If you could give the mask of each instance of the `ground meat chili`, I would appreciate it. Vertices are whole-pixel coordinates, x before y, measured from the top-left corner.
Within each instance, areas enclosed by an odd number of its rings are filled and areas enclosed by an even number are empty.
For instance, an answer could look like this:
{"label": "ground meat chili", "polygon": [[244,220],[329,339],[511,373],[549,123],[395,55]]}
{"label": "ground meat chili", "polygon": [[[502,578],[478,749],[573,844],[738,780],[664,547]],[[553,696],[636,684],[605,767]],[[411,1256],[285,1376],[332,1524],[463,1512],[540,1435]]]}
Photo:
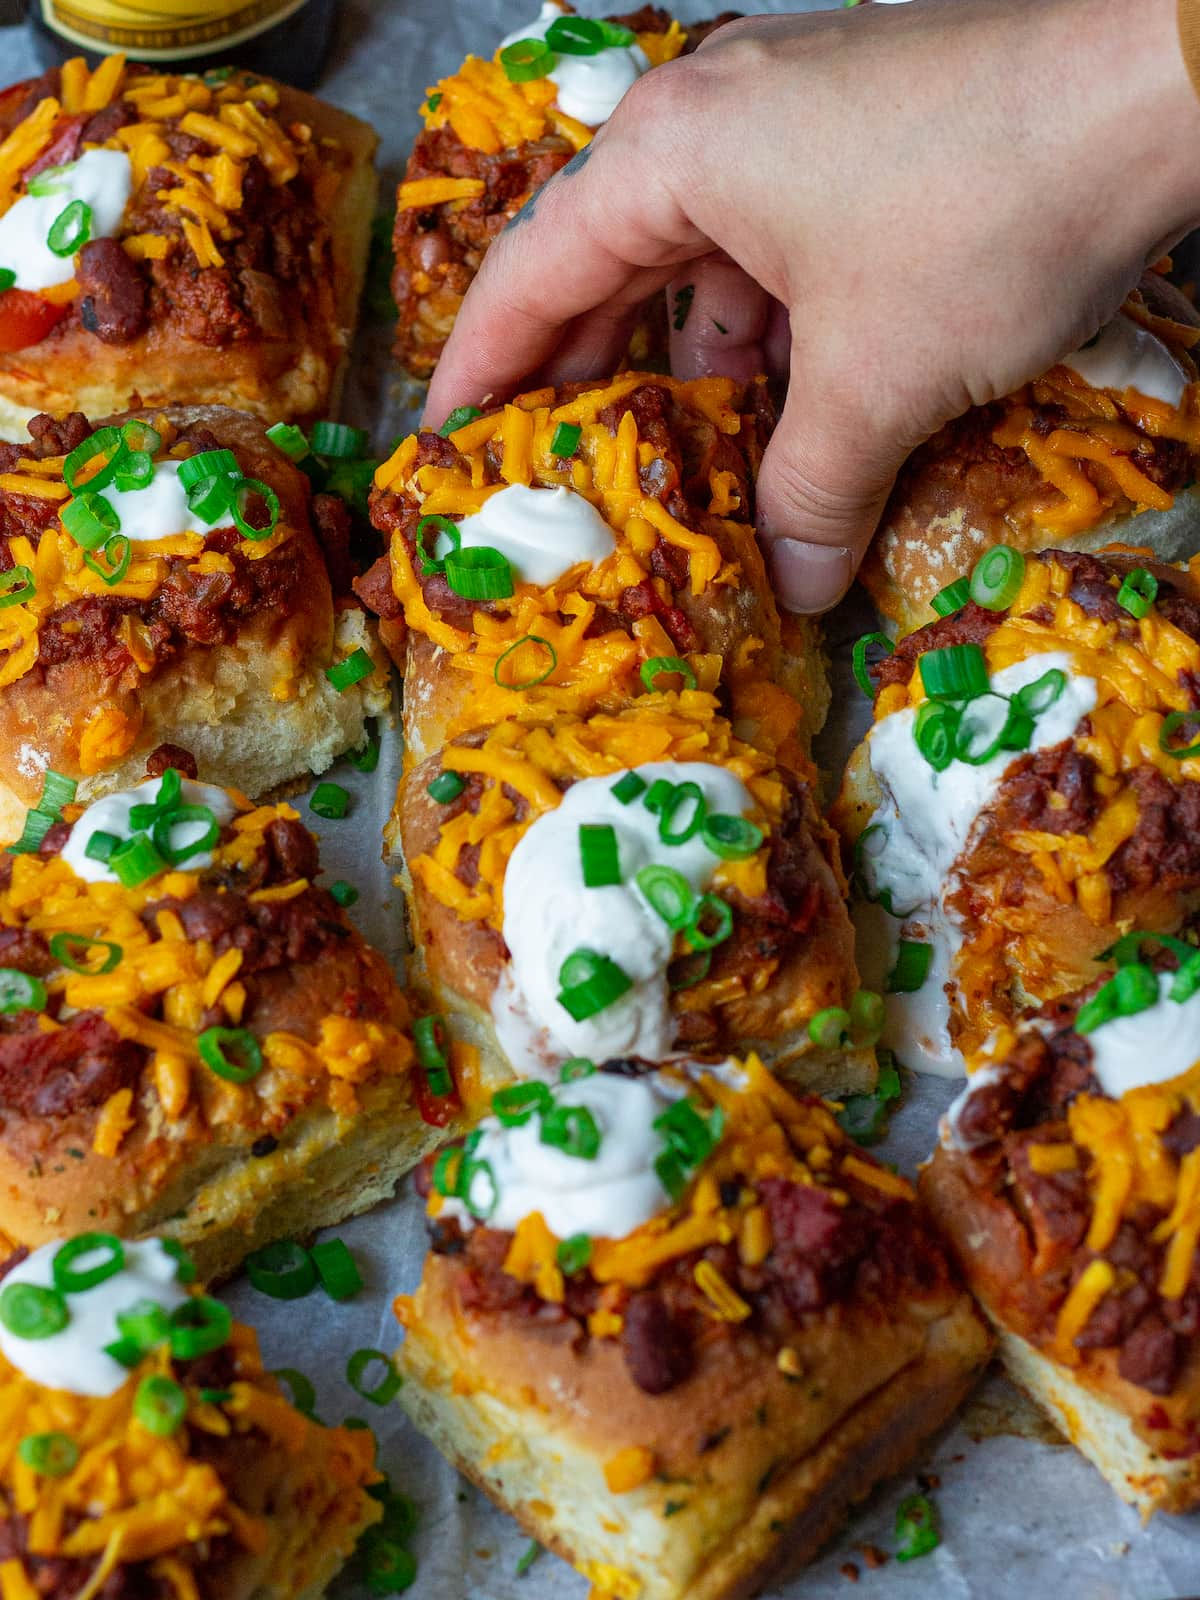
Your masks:
{"label": "ground meat chili", "polygon": [[[954,1136],[971,1185],[1014,1216],[1031,1253],[1031,1269],[1009,1288],[1012,1306],[997,1307],[1000,1315],[1019,1317],[1018,1331],[1045,1345],[1053,1343],[1057,1320],[1068,1292],[1093,1260],[1104,1259],[1121,1272],[1128,1287],[1120,1294],[1104,1295],[1074,1342],[1079,1350],[1115,1350],[1119,1376],[1155,1395],[1169,1395],[1200,1329],[1200,1261],[1194,1262],[1188,1287],[1179,1299],[1165,1299],[1158,1289],[1167,1244],[1152,1237],[1164,1214],[1144,1203],[1127,1212],[1108,1248],[1097,1253],[1085,1244],[1093,1208],[1083,1158],[1078,1168],[1052,1173],[1036,1172],[1030,1163],[1029,1147],[1069,1140],[1068,1109],[1079,1095],[1104,1095],[1092,1071],[1091,1043],[1072,1026],[1080,1007],[1107,979],[1101,978],[1073,996],[1046,1004],[1038,1014],[1039,1028],[1024,1030],[995,1075],[970,1093],[955,1120]],[[1200,1116],[1185,1109],[1161,1135],[1162,1144],[1177,1157],[1200,1144]],[[1158,970],[1174,970],[1177,957],[1145,949],[1142,958]]]}
{"label": "ground meat chili", "polygon": [[[713,1245],[667,1262],[644,1288],[622,1291],[620,1347],[631,1378],[646,1394],[664,1394],[688,1379],[699,1343],[719,1336],[741,1337],[745,1332],[773,1350],[784,1346],[811,1317],[854,1297],[886,1304],[910,1284],[929,1290],[943,1280],[945,1268],[939,1249],[910,1204],[842,1174],[838,1186],[850,1196],[848,1205],[836,1205],[823,1190],[784,1179],[766,1179],[758,1186],[771,1223],[773,1249],[759,1266],[745,1266],[733,1245]],[[574,1321],[580,1348],[588,1341],[587,1318],[599,1305],[600,1288],[586,1271],[567,1278],[563,1303],[544,1302],[533,1289],[502,1270],[513,1234],[481,1225],[463,1230],[455,1219],[430,1219],[432,1251],[453,1262],[457,1294],[464,1308],[483,1316],[512,1317],[530,1324],[557,1326]],[[753,1308],[751,1317],[739,1325],[715,1324],[694,1275],[698,1262],[709,1260],[732,1289]],[[429,1193],[432,1156],[419,1171],[418,1190]],[[613,1285],[607,1285],[605,1305],[609,1308]]]}
{"label": "ground meat chili", "polygon": [[[0,1561],[15,1560],[21,1562],[39,1600],[72,1600],[86,1585],[97,1565],[95,1558],[73,1559],[35,1555],[28,1550],[29,1518],[17,1513],[0,1518]],[[151,1562],[118,1565],[95,1593],[95,1600],[172,1600],[177,1591],[173,1583],[153,1574]]]}

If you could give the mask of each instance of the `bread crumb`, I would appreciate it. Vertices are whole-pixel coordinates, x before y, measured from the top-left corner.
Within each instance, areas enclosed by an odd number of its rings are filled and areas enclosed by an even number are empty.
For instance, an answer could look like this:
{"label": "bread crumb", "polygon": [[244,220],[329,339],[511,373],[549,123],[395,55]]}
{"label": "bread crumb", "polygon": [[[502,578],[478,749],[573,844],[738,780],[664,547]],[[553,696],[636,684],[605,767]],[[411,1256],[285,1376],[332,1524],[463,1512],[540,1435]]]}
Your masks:
{"label": "bread crumb", "polygon": [[859,1569],[854,1563],[849,1561],[842,1564],[839,1570],[843,1578],[850,1582],[855,1583],[859,1580]]}
{"label": "bread crumb", "polygon": [[876,1545],[872,1544],[865,1544],[861,1548],[864,1561],[869,1570],[875,1570],[885,1565],[889,1559],[888,1553]]}

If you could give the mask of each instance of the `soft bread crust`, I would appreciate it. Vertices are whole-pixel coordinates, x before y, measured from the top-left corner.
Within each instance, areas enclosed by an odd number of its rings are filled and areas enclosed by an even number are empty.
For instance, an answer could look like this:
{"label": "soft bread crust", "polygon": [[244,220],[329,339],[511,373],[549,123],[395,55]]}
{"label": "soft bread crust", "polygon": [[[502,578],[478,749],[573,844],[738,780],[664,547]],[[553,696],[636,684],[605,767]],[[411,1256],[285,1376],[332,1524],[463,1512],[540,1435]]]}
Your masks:
{"label": "soft bread crust", "polygon": [[[694,1377],[665,1395],[648,1396],[633,1384],[616,1341],[591,1339],[581,1353],[562,1329],[482,1316],[462,1306],[452,1288],[453,1270],[432,1255],[414,1303],[404,1316],[408,1335],[397,1359],[405,1383],[399,1398],[406,1412],[449,1458],[531,1534],[608,1590],[612,1575],[639,1581],[642,1600],[727,1600],[752,1594],[768,1577],[813,1557],[852,1503],[901,1465],[958,1405],[990,1350],[989,1336],[966,1295],[954,1287],[923,1297],[918,1290],[881,1313],[846,1304],[816,1315],[794,1346],[801,1377],[790,1381],[751,1335],[737,1335],[703,1345]],[[604,1464],[633,1443],[654,1451],[658,1477],[617,1495],[606,1486]]]}
{"label": "soft bread crust", "polygon": [[[337,410],[365,275],[378,182],[372,163],[379,139],[369,124],[302,91],[278,83],[280,123],[302,122],[312,129],[315,140],[334,139],[351,158],[325,209],[334,263],[328,316],[290,328],[284,338],[248,338],[220,347],[186,339],[172,323],[153,325],[127,344],[106,344],[72,320],[32,347],[0,356],[0,438],[22,440],[28,419],[42,411],[59,414],[78,409],[93,417],[144,405],[158,407],[180,403],[234,405],[270,422],[285,420],[308,424]],[[8,92],[25,94],[25,83]]]}
{"label": "soft bread crust", "polygon": [[[413,944],[417,952],[412,978],[418,986],[427,986],[442,1010],[453,1015],[455,1032],[478,1048],[491,1076],[507,1076],[506,1060],[493,1023],[491,1003],[508,960],[502,937],[482,920],[463,921],[412,878],[405,861],[432,850],[438,840],[444,809],[428,795],[428,784],[441,769],[439,756],[410,771],[402,781],[393,815],[385,833],[385,849],[398,857],[398,877],[409,909]],[[800,943],[760,994],[751,994],[721,1007],[723,1055],[735,1046],[740,1054],[754,1050],[772,1071],[818,1094],[869,1092],[875,1083],[876,1065],[872,1050],[821,1050],[808,1038],[807,1022],[818,1010],[848,1003],[847,976],[854,971],[853,932],[848,919],[840,916]],[[828,905],[839,902],[843,893],[830,862],[832,836],[811,806],[807,822],[812,838],[805,863],[811,879],[820,884]]]}
{"label": "soft bread crust", "polygon": [[1200,1506],[1200,1455],[1193,1432],[1200,1405],[1200,1351],[1193,1350],[1171,1395],[1159,1397],[1120,1378],[1113,1349],[1086,1350],[1077,1365],[1067,1366],[1029,1325],[1027,1286],[1031,1277],[1030,1245],[1023,1226],[1009,1205],[980,1186],[970,1155],[941,1146],[920,1178],[921,1196],[960,1267],[973,1293],[997,1331],[1000,1354],[1013,1378],[1055,1420],[1072,1443],[1096,1466],[1117,1493],[1148,1516],[1156,1511],[1181,1512]]}
{"label": "soft bread crust", "polygon": [[[310,524],[305,479],[270,442],[259,419],[219,406],[170,407],[165,413],[175,425],[202,423],[224,447],[235,450],[246,474],[271,484],[281,500],[280,523],[290,526],[302,573],[279,612],[264,608],[243,621],[231,643],[206,646],[191,641],[159,669],[144,676],[132,663],[114,677],[92,661],[71,661],[33,670],[0,691],[0,838],[16,838],[26,809],[38,802],[46,766],[79,780],[78,798],[84,802],[140,781],[148,754],[164,741],[180,745],[194,754],[206,780],[259,795],[302,773],[323,771],[345,750],[363,742],[365,717],[384,714],[391,704],[390,676],[371,621],[356,607],[335,609],[323,558]],[[110,706],[138,730],[131,745],[117,761],[97,772],[83,772],[79,747],[89,718],[101,706]],[[327,680],[324,668],[360,645],[379,663],[376,673],[340,694]]]}
{"label": "soft bread crust", "polygon": [[[1137,511],[1122,495],[1095,527],[1063,538],[1034,527],[1023,510],[1060,498],[1028,460],[1020,468],[991,459],[969,461],[961,440],[970,417],[948,425],[917,451],[900,477],[859,575],[873,601],[900,637],[934,619],[929,601],[940,589],[969,573],[984,550],[1003,542],[1023,552],[1052,548],[1095,552],[1120,543],[1148,551],[1160,561],[1176,562],[1200,551],[1200,489],[1190,486],[1177,491],[1170,509]],[[1139,286],[1150,310],[1184,324],[1200,327],[1200,312],[1159,273],[1147,272]]]}

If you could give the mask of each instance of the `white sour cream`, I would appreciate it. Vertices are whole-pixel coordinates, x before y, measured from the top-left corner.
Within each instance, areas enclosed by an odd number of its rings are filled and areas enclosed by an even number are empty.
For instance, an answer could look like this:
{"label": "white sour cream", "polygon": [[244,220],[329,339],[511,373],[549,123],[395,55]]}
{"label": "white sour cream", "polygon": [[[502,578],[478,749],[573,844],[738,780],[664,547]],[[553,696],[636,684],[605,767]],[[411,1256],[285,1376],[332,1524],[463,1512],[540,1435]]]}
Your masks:
{"label": "white sour cream", "polygon": [[118,490],[111,484],[102,491],[103,497],[117,514],[120,524],[119,531],[135,543],[155,541],[186,533],[205,535],[218,528],[232,526],[232,516],[226,511],[213,522],[200,518],[188,505],[186,491],[179,479],[179,461],[166,460],[155,463],[152,481],[142,489]]}
{"label": "white sour cream", "polygon": [[[593,128],[606,122],[623,96],[638,78],[650,69],[650,61],[639,45],[608,47],[591,56],[560,54],[549,76],[558,88],[557,104],[564,113]],[[524,39],[543,39],[552,24],[565,14],[553,0],[546,0],[537,19],[507,35],[501,42],[501,49]]]}
{"label": "white sour cream", "polygon": [[[643,805],[644,793],[625,806],[611,792],[621,773],[579,781],[566,791],[561,806],[534,821],[513,852],[505,878],[503,935],[511,955],[511,964],[493,999],[493,1013],[502,1043],[519,1075],[544,1075],[553,1065],[571,1057],[666,1059],[674,1031],[665,974],[673,952],[674,934],[637,888],[635,874],[654,861],[678,870],[697,893],[706,891],[720,862],[698,833],[678,847],[666,844],[658,837],[659,817]],[[581,947],[607,955],[635,981],[625,995],[592,1017],[576,1022],[558,1001],[560,968],[568,956]],[[737,777],[712,763],[649,763],[635,769],[648,787],[659,777],[675,784],[691,781],[701,788],[708,811],[744,816],[752,809],[752,797]],[[616,833],[622,882],[594,889],[583,885],[578,828],[583,824],[610,824]]]}
{"label": "white sour cream", "polygon": [[1178,408],[1189,379],[1185,371],[1163,342],[1121,312],[1100,331],[1090,345],[1064,358],[1063,363],[1096,389],[1131,390]]}
{"label": "white sour cream", "polygon": [[[578,563],[598,566],[614,553],[616,542],[613,531],[586,498],[570,488],[536,489],[513,484],[490,497],[478,512],[467,516],[457,524],[462,548],[493,547],[507,558],[516,579],[542,588],[554,583]],[[437,554],[444,553],[439,542]]]}
{"label": "white sour cream", "polygon": [[[505,1127],[493,1116],[480,1122],[481,1137],[471,1159],[489,1163],[497,1192],[495,1210],[485,1219],[490,1227],[513,1231],[524,1218],[539,1211],[551,1231],[561,1239],[578,1233],[615,1238],[625,1237],[671,1203],[653,1167],[664,1146],[663,1134],[651,1125],[684,1091],[656,1075],[636,1079],[598,1072],[552,1090],[556,1105],[587,1107],[602,1139],[595,1159],[572,1156],[541,1141],[541,1118],[536,1115],[519,1127]],[[486,1176],[473,1180],[470,1198],[477,1208],[485,1207],[490,1194]],[[442,1215],[454,1215],[466,1224],[474,1220],[461,1201],[448,1200]]]}
{"label": "white sour cream", "polygon": [[1099,1026],[1086,1036],[1091,1047],[1093,1071],[1104,1092],[1115,1099],[1134,1089],[1169,1081],[1190,1070],[1200,1059],[1200,992],[1180,1004],[1168,998],[1176,974],[1159,974],[1160,999],[1155,1005],[1133,1015],[1118,1017]]}
{"label": "white sour cream", "polygon": [[[1001,1082],[1005,1075],[1003,1067],[999,1065],[978,1068],[970,1077],[965,1087],[950,1104],[939,1123],[939,1141],[943,1147],[965,1152],[981,1147],[980,1142],[967,1139],[961,1133],[961,1119],[972,1095],[986,1087]],[[990,1138],[982,1143],[991,1143]]]}
{"label": "white sour cream", "polygon": [[[112,1395],[126,1382],[130,1372],[106,1353],[104,1347],[119,1339],[116,1317],[142,1300],[152,1300],[171,1313],[189,1297],[177,1279],[178,1263],[157,1239],[124,1243],[125,1267],[94,1288],[65,1296],[71,1319],[61,1331],[47,1338],[33,1340],[18,1338],[0,1324],[0,1351],[15,1368],[43,1387],[96,1398]],[[63,1241],[55,1241],[38,1249],[6,1275],[0,1290],[16,1284],[53,1287],[52,1261]]]}
{"label": "white sour cream", "polygon": [[[136,831],[129,820],[133,806],[155,802],[160,790],[162,778],[152,778],[133,789],[107,795],[91,803],[74,823],[70,836],[61,853],[63,859],[79,877],[89,882],[119,883],[119,879],[107,864],[86,856],[87,845],[96,832],[105,832],[125,841]],[[221,788],[183,779],[181,794],[183,804],[207,806],[223,828],[236,816],[236,807],[226,791]],[[208,825],[199,821],[185,821],[175,825],[171,833],[171,848],[179,850],[203,836]],[[212,866],[213,856],[208,850],[187,858],[182,867],[188,871],[200,871]]]}
{"label": "white sour cream", "polygon": [[[886,829],[886,844],[878,855],[866,854],[864,868],[873,892],[890,891],[895,910],[911,912],[904,925],[890,918],[889,969],[901,937],[920,940],[934,947],[929,975],[920,989],[908,995],[888,995],[884,1040],[912,1069],[947,1076],[960,1076],[965,1067],[948,1033],[949,997],[961,934],[944,902],[953,889],[952,872],[981,813],[992,803],[1007,771],[1025,752],[1003,751],[979,767],[956,760],[939,773],[921,755],[914,740],[915,708],[903,708],[874,725],[868,746],[872,768],[884,791],[884,800],[870,820]],[[1074,674],[1068,653],[1049,651],[1003,669],[991,677],[992,691],[1010,696],[1056,667],[1068,676],[1062,695],[1036,719],[1029,752],[1050,748],[1069,738],[1097,700],[1096,680]],[[863,958],[865,982],[870,963],[868,951]]]}
{"label": "white sour cream", "polygon": [[92,210],[88,239],[112,236],[116,232],[129,199],[132,183],[129,156],[122,151],[98,149],[85,152],[81,157],[44,180],[53,187],[53,193],[22,195],[0,219],[0,265],[16,273],[16,287],[28,291],[42,290],[69,282],[75,275],[75,255],[59,256],[51,250],[46,240],[54,223],[71,202],[79,199]]}

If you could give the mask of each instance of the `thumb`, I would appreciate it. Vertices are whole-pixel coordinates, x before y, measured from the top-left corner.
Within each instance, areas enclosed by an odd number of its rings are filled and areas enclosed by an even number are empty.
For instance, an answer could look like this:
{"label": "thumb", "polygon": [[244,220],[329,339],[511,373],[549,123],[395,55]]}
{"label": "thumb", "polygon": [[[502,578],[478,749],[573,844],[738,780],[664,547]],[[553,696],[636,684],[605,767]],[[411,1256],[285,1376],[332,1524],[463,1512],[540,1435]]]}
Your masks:
{"label": "thumb", "polygon": [[758,528],[780,606],[804,614],[827,611],[846,594],[867,549],[908,448],[858,405],[831,403],[818,397],[828,392],[828,386],[812,382],[812,374],[801,376],[794,361],[786,406],[763,457],[756,490]]}

